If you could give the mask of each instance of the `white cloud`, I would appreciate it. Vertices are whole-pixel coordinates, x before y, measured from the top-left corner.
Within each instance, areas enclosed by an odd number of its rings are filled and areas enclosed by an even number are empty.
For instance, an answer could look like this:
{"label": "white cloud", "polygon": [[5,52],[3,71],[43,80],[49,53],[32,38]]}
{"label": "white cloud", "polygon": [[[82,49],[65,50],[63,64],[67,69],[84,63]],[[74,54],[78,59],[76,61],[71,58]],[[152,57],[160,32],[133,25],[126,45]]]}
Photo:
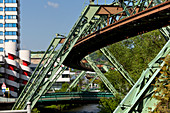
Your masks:
{"label": "white cloud", "polygon": [[52,2],[48,1],[47,3],[49,7],[50,6],[54,8],[58,8],[59,4],[57,3]]}

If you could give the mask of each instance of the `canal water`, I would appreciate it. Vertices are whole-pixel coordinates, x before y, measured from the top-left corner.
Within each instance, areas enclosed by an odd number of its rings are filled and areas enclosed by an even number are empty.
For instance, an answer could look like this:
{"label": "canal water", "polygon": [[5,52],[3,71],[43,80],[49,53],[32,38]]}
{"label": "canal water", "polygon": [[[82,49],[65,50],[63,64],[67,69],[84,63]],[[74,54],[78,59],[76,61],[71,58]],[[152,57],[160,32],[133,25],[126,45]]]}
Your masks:
{"label": "canal water", "polygon": [[88,105],[79,106],[81,107],[74,108],[70,110],[64,111],[61,113],[97,113],[101,110],[97,107],[99,105],[97,104],[86,104]]}

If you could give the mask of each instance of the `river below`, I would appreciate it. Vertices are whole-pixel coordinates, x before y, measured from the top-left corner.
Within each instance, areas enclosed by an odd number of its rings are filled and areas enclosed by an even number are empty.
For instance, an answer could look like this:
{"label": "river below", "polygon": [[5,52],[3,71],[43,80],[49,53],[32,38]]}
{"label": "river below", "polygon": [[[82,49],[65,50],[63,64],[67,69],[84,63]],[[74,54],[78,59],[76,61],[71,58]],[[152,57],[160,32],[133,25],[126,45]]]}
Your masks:
{"label": "river below", "polygon": [[68,110],[61,112],[62,113],[97,113],[101,110],[97,107],[99,105],[97,104],[88,104],[86,105],[85,105],[78,107]]}

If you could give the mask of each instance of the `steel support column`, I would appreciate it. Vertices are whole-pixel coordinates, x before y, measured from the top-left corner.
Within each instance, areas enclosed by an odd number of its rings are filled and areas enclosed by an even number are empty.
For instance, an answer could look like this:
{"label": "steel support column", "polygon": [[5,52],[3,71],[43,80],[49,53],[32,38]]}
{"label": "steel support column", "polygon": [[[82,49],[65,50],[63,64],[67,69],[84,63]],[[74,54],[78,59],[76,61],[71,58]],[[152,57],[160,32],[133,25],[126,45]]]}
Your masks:
{"label": "steel support column", "polygon": [[[51,79],[54,77],[56,72],[58,71],[62,64],[65,59],[77,41],[82,34],[84,30],[91,26],[91,24],[90,23],[95,14],[99,7],[100,6],[87,6],[82,13],[78,20],[75,24],[65,40],[63,44],[57,52],[57,53],[52,56],[50,56],[50,60],[48,60],[47,64],[46,62],[44,67],[43,65],[41,71],[40,69],[37,75],[33,75],[33,76],[29,83],[23,91],[22,93],[13,107],[13,109],[25,109],[26,107],[26,102],[28,101],[32,102],[31,109],[33,108],[35,104],[38,100],[43,93],[44,95],[44,93],[46,89],[49,85],[51,83],[50,80]],[[49,72],[51,72],[51,76],[48,78],[47,82],[43,82],[46,76]],[[54,65],[56,62],[56,66],[54,69]],[[52,47],[52,45],[50,45],[50,49]],[[53,46],[57,46],[58,45],[53,45]],[[58,77],[60,75],[59,73]],[[35,78],[33,77],[36,76]],[[36,73],[35,71],[34,73]]]}
{"label": "steel support column", "polygon": [[105,47],[99,50],[103,53],[103,54],[110,62],[115,68],[115,70],[119,72],[129,83],[133,86],[135,83],[128,73],[123,67],[116,59],[107,48],[108,47]]}
{"label": "steel support column", "polygon": [[81,71],[81,72],[76,78],[69,86],[69,87],[66,91],[66,92],[70,91],[70,89],[74,88],[78,83],[78,82],[81,78],[83,76],[86,74],[86,71]]}
{"label": "steel support column", "polygon": [[[99,77],[97,73],[92,80],[91,79],[90,83],[88,83],[84,90],[84,91],[88,91],[87,90],[89,87],[94,81],[94,79],[95,81],[97,77]],[[107,66],[103,66],[103,68],[107,73],[108,69]]]}
{"label": "steel support column", "polygon": [[86,56],[85,58],[93,69],[100,78],[104,83],[109,90],[110,90],[113,95],[117,94],[118,93],[114,87],[113,86],[103,74],[100,70],[95,64],[89,56]]}
{"label": "steel support column", "polygon": [[163,59],[169,54],[170,56],[170,40],[169,40],[158,54],[148,65],[148,68],[144,71],[143,72],[141,76],[136,83],[125,97],[119,105],[114,112],[115,113],[127,113],[131,112],[138,113],[144,113],[149,112],[150,108],[153,110],[156,106],[154,105],[156,105],[158,101],[156,99],[152,98],[152,96],[154,89],[153,85],[150,84],[154,83],[155,78],[161,76],[160,71],[164,64],[164,63]]}

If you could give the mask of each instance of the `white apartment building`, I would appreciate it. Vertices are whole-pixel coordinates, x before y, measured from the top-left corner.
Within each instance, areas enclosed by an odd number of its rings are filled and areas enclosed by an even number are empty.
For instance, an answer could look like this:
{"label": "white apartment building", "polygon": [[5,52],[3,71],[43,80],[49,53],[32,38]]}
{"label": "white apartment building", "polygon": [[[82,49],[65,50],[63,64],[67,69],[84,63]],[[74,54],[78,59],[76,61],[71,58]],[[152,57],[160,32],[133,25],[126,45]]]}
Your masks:
{"label": "white apartment building", "polygon": [[[0,0],[0,84],[1,86],[4,82],[6,85],[6,87],[10,89],[10,93],[11,97],[18,97],[18,94],[20,87],[26,84],[29,78],[30,73],[31,75],[31,70],[28,66],[30,63],[30,51],[28,50],[20,50],[20,0]],[[0,90],[0,96],[3,96],[2,90]]]}

